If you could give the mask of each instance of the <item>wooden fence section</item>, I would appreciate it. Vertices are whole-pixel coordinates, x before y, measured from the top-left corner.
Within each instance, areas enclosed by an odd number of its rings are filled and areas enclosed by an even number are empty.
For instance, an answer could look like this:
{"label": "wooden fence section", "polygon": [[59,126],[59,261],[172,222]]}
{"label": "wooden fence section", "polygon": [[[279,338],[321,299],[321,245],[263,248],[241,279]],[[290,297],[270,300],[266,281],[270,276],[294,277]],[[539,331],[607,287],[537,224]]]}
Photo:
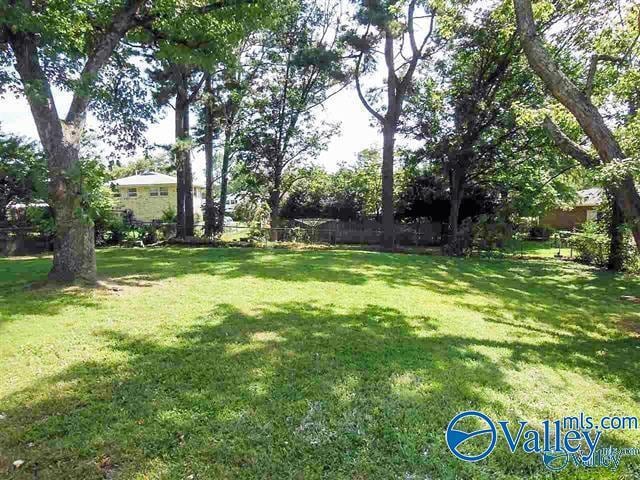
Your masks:
{"label": "wooden fence section", "polygon": [[13,256],[32,255],[52,251],[52,240],[50,237],[43,235],[33,228],[23,227],[10,227],[8,228],[0,228],[0,256]]}
{"label": "wooden fence section", "polygon": [[[305,231],[311,242],[316,242],[334,244],[355,244],[376,245],[381,243],[382,227],[381,223],[369,220],[359,221],[346,221],[334,220],[309,222],[305,220],[296,220],[288,223],[290,228],[297,228]],[[413,224],[395,224],[395,240],[398,245],[407,245],[428,246],[437,245],[441,243],[445,227],[442,223],[434,222],[422,222]]]}

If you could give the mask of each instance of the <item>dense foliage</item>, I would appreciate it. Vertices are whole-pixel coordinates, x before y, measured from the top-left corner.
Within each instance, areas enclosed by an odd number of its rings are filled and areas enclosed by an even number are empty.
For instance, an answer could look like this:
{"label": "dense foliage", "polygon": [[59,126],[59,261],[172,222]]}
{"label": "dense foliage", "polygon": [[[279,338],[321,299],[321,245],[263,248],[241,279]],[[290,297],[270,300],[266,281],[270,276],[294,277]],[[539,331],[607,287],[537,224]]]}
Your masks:
{"label": "dense foliage", "polygon": [[8,205],[18,203],[27,204],[34,201],[41,201],[46,198],[46,183],[47,179],[46,166],[46,161],[40,150],[34,143],[23,139],[0,132],[0,225],[8,220]]}
{"label": "dense foliage", "polygon": [[[632,214],[639,198],[632,179],[639,174],[638,105],[640,98],[640,11],[636,6],[597,1],[538,0],[530,11],[534,26],[522,24],[528,0],[471,1],[419,0],[328,1],[309,0],[231,0],[63,2],[49,4],[7,1],[0,2],[0,90],[27,97],[40,135],[50,194],[28,174],[28,164],[5,166],[3,203],[22,198],[46,198],[55,213],[56,233],[71,250],[56,253],[55,272],[73,277],[85,268],[95,278],[91,228],[108,208],[107,196],[98,194],[103,176],[114,178],[152,170],[177,175],[177,208],[175,214],[179,237],[195,236],[192,151],[202,147],[206,157],[205,236],[221,235],[229,190],[243,200],[239,216],[259,219],[260,228],[278,228],[281,218],[374,219],[382,223],[384,248],[393,248],[395,223],[427,218],[448,225],[448,252],[456,256],[466,250],[455,244],[458,227],[464,224],[464,238],[492,222],[523,226],[556,206],[572,204],[580,188],[603,185],[608,199],[609,266],[619,267],[627,229],[639,238],[638,215]],[[335,93],[354,87],[351,91],[381,131],[381,149],[365,149],[355,162],[340,164],[335,172],[327,172],[314,163],[340,125],[321,120],[317,112]],[[90,111],[99,124],[103,143],[133,151],[145,142],[144,132],[169,110],[175,119],[175,139],[165,142],[165,154],[147,155],[128,164],[111,155],[106,173],[80,147],[90,132],[86,122]],[[606,155],[576,110],[553,87],[540,64],[531,61],[531,35],[540,40],[565,80],[590,106],[590,115],[601,119],[600,131],[620,147]],[[58,113],[54,98],[60,90],[73,96],[67,116]],[[78,250],[87,254],[66,270],[60,258],[72,259]],[[20,147],[25,155],[30,146],[3,142],[3,150]]]}

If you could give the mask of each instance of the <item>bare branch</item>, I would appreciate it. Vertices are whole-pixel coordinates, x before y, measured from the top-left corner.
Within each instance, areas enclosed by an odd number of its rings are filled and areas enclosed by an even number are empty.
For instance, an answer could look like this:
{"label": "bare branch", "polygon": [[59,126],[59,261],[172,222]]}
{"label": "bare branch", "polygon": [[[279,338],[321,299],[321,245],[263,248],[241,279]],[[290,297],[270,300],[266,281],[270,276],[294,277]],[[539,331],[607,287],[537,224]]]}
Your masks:
{"label": "bare branch", "polygon": [[377,119],[380,123],[384,123],[384,117],[373,108],[369,103],[364,96],[362,92],[360,81],[360,67],[363,56],[363,53],[360,53],[356,64],[355,77],[356,91],[357,89],[358,96],[362,103],[369,113]]}
{"label": "bare branch", "polygon": [[587,98],[591,98],[593,90],[594,82],[599,62],[608,62],[621,65],[625,63],[625,59],[608,55],[596,55],[598,54],[592,56],[585,86],[584,92]]}

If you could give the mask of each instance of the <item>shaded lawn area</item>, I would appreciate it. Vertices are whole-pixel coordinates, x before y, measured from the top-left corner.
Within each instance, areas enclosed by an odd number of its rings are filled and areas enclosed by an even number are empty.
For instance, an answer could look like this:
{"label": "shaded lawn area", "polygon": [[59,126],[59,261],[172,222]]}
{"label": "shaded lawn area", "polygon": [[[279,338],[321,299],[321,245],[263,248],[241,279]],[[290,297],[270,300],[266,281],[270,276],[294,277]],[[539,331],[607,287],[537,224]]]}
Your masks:
{"label": "shaded lawn area", "polygon": [[[640,307],[620,299],[620,295],[640,295],[640,279],[620,277],[560,262],[449,258],[350,251],[304,251],[233,249],[113,249],[98,252],[99,272],[123,290],[116,292],[25,288],[26,284],[44,278],[51,259],[0,259],[0,413],[0,474],[9,478],[42,479],[154,479],[217,478],[484,479],[551,478],[538,456],[508,453],[503,439],[490,457],[474,465],[455,460],[446,447],[443,433],[450,419],[461,410],[477,409],[495,419],[539,421],[585,412],[595,417],[612,414],[640,415]],[[626,458],[619,471],[566,469],[558,478],[639,478],[639,458]],[[601,445],[640,447],[640,432],[606,432]],[[11,473],[10,464],[20,458],[26,464]]]}

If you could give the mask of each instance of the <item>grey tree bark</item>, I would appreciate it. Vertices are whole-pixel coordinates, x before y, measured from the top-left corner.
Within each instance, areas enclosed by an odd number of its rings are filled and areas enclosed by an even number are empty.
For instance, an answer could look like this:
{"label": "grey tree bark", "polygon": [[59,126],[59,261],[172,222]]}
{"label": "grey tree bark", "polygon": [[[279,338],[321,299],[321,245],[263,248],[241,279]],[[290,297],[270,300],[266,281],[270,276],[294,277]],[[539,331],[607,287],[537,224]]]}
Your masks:
{"label": "grey tree bark", "polygon": [[[38,53],[38,38],[35,33],[24,31],[15,31],[4,25],[1,36],[7,39],[15,58],[15,67],[22,82],[42,146],[47,156],[50,180],[49,187],[49,203],[53,210],[56,224],[53,265],[48,278],[53,281],[68,282],[79,280],[94,283],[97,277],[93,224],[77,213],[83,209],[79,186],[72,179],[72,175],[79,165],[80,142],[85,129],[87,111],[91,98],[87,88],[74,93],[68,113],[63,120],[58,114],[47,75],[42,67]],[[128,0],[98,37],[89,53],[80,77],[89,82],[94,81],[124,35],[136,25],[136,15],[144,4],[144,0]],[[31,2],[24,2],[26,8],[31,8]]]}
{"label": "grey tree bark", "polygon": [[228,185],[229,169],[231,157],[231,143],[230,139],[232,134],[230,126],[225,129],[225,138],[220,178],[220,194],[218,220],[218,231],[222,232],[224,228],[224,218],[226,214],[226,207],[228,192]]}
{"label": "grey tree bark", "polygon": [[180,142],[175,151],[177,178],[177,237],[184,238],[194,235],[193,185],[190,149],[188,145],[190,138],[190,123],[189,108],[194,95],[189,92],[186,73],[182,66],[174,66],[174,76],[176,83],[175,120],[175,134],[176,142]]}
{"label": "grey tree bark", "polygon": [[[177,184],[177,195],[176,230],[177,238],[183,238],[186,236],[185,193],[185,168],[186,158],[180,146],[175,150]],[[188,103],[183,95],[179,91],[176,98],[175,111],[175,137],[177,141],[185,138],[185,113],[188,109]]]}
{"label": "grey tree bark", "polygon": [[281,224],[280,217],[281,189],[282,179],[282,168],[279,161],[274,170],[273,184],[271,187],[269,194],[270,219],[271,223],[270,237],[271,241],[277,241],[279,230]]}
{"label": "grey tree bark", "polygon": [[[514,0],[518,30],[526,56],[532,68],[545,84],[553,96],[569,110],[576,119],[584,132],[592,143],[599,156],[599,163],[607,163],[624,159],[625,155],[613,133],[608,127],[598,109],[591,101],[588,95],[580,90],[560,69],[544,46],[536,30],[532,7],[530,0]],[[640,249],[640,196],[631,177],[626,177],[615,187],[614,198],[625,219],[630,222],[636,244]]]}
{"label": "grey tree bark", "polygon": [[[357,93],[365,108],[381,125],[383,132],[383,158],[381,175],[382,179],[382,249],[389,251],[393,250],[395,241],[394,181],[394,161],[396,136],[405,98],[411,84],[418,64],[425,56],[425,48],[434,28],[435,12],[431,12],[429,30],[426,34],[421,44],[417,43],[414,23],[417,0],[411,0],[407,7],[407,30],[411,53],[408,59],[403,61],[402,65],[396,65],[395,39],[393,30],[391,25],[385,25],[384,30],[384,57],[387,70],[386,89],[386,112],[382,114],[376,111],[369,103],[363,94],[360,82],[360,72],[363,54],[357,59],[355,76]],[[402,71],[402,76],[398,75],[398,71]]]}
{"label": "grey tree bark", "polygon": [[[215,208],[213,198],[213,171],[214,167],[213,144],[213,121],[214,117],[211,104],[211,98],[206,99],[204,111],[205,118],[204,133],[205,167],[205,216],[204,220],[205,226],[205,235],[210,238],[215,234],[217,225]],[[212,92],[210,75],[207,75],[205,90],[211,96]]]}
{"label": "grey tree bark", "polygon": [[448,237],[448,254],[456,256],[462,254],[462,246],[459,240],[459,214],[464,192],[464,188],[466,172],[460,166],[456,165],[454,159],[454,165],[449,174],[450,198],[450,207]]}

